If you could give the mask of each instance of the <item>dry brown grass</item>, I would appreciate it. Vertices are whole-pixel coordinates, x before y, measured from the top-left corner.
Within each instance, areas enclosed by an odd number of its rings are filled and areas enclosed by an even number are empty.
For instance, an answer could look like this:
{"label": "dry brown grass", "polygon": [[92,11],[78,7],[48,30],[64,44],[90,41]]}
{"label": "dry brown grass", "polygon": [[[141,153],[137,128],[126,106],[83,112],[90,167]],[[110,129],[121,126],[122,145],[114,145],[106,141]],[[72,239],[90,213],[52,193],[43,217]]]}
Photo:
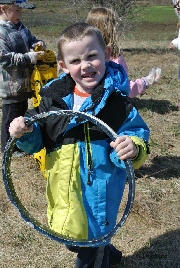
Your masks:
{"label": "dry brown grass", "polygon": [[[158,84],[154,85],[142,96],[133,100],[151,130],[150,146],[151,152],[147,161],[136,173],[136,194],[134,206],[127,221],[117,234],[112,239],[115,246],[122,250],[124,256],[121,264],[115,268],[180,268],[180,262],[180,144],[180,112],[176,105],[180,102],[180,84],[177,79],[178,61],[178,55],[174,52],[170,52],[167,48],[171,39],[161,41],[155,40],[153,41],[149,38],[136,40],[131,37],[125,40],[123,47],[130,50],[123,52],[130,70],[130,75],[133,79],[147,74],[151,67],[156,66],[161,67],[162,71],[162,76]],[[22,220],[17,211],[11,204],[4,189],[2,181],[0,183],[0,268],[71,268],[74,266],[75,254],[68,252],[64,246],[43,236],[36,232]],[[16,190],[21,199],[35,217],[42,222],[46,222],[45,181],[40,174],[36,165],[31,157],[28,156],[20,159],[13,159],[12,164],[13,178]],[[174,26],[169,27],[169,36],[175,33]],[[55,48],[55,42],[47,42],[50,48]],[[47,36],[43,36],[45,40]]]}

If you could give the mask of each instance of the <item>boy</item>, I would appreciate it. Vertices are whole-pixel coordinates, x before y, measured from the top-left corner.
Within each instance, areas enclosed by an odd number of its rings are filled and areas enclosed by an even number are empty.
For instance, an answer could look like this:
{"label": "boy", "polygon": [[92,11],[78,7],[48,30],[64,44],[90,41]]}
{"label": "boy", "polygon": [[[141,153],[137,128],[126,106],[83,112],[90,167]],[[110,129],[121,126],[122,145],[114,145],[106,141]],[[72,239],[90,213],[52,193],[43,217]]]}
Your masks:
{"label": "boy", "polygon": [[[9,131],[8,131],[10,122],[15,118],[19,116],[23,116],[27,110],[28,106],[28,98],[32,98],[32,91],[30,85],[30,66],[36,63],[38,56],[42,52],[30,52],[30,49],[35,45],[41,45],[45,48],[44,42],[39,40],[34,36],[31,33],[20,21],[22,13],[22,8],[35,8],[32,4],[28,3],[24,0],[20,0],[16,1],[12,0],[0,0],[0,96],[2,99],[2,116],[1,139],[1,152],[3,153],[7,142],[9,138]],[[23,156],[22,152],[15,151],[14,156]]]}
{"label": "boy", "polygon": [[[145,161],[147,153],[147,145],[149,134],[149,129],[129,100],[126,96],[129,92],[129,84],[127,75],[122,66],[109,62],[110,50],[106,45],[100,32],[96,27],[83,23],[77,23],[63,30],[58,41],[58,62],[64,73],[58,78],[46,85],[41,91],[41,103],[37,108],[26,113],[26,117],[30,117],[34,114],[52,110],[66,109],[82,111],[96,116],[112,127],[120,136],[113,142],[93,124],[89,122],[77,121],[66,116],[49,117],[45,122],[28,127],[24,123],[25,119],[20,117],[13,120],[9,129],[11,136],[18,138],[17,144],[23,150],[31,154],[38,151],[45,146],[47,151],[46,160],[47,180],[48,222],[51,229],[63,235],[77,239],[93,239],[105,235],[114,227],[126,180],[126,173],[122,159],[132,158],[134,166],[136,169]],[[66,247],[73,251],[78,252],[75,268],[88,268],[93,267],[106,268],[121,261],[121,252],[114,248],[111,244],[107,243],[98,248]]]}

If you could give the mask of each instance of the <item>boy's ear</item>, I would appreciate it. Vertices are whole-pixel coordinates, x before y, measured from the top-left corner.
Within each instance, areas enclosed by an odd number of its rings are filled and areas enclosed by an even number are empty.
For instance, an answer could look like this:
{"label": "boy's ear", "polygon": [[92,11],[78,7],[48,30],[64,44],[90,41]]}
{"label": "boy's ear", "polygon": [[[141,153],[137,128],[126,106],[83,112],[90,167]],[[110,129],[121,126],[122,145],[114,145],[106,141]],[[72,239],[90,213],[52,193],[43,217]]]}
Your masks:
{"label": "boy's ear", "polygon": [[63,71],[64,72],[67,74],[69,74],[69,71],[66,67],[65,63],[64,62],[60,60],[58,63],[61,68]]}
{"label": "boy's ear", "polygon": [[106,62],[110,61],[111,55],[111,50],[110,46],[106,46],[105,55],[105,60]]}
{"label": "boy's ear", "polygon": [[0,7],[1,12],[4,13],[5,9],[6,11],[7,6],[3,4],[1,4]]}

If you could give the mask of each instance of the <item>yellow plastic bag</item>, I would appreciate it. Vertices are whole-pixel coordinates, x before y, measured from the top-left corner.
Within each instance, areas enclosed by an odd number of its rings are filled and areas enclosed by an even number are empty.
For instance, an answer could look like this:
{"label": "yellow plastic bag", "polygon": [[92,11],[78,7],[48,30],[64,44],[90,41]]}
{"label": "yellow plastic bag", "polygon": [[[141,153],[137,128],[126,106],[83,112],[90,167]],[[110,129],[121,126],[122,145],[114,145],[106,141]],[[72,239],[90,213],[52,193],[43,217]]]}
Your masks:
{"label": "yellow plastic bag", "polygon": [[[39,55],[37,63],[38,64],[34,65],[33,71],[31,77],[31,87],[33,91],[33,106],[36,107],[40,104],[41,97],[39,93],[40,93],[40,89],[47,83],[52,80],[52,79],[57,78],[57,64],[56,57],[53,51],[51,50],[45,50],[43,55]],[[33,155],[35,160],[39,166],[42,172],[44,177],[46,178],[45,165],[46,150],[44,147],[40,152],[36,153]],[[38,46],[33,50],[38,51],[43,51],[43,47]]]}
{"label": "yellow plastic bag", "polygon": [[[36,107],[40,104],[40,102],[41,98],[39,93],[41,88],[47,83],[52,80],[52,79],[57,78],[57,66],[56,57],[53,51],[51,50],[45,50],[44,53],[44,55],[39,56],[38,59],[36,66],[35,64],[33,70],[31,77],[31,87],[33,91],[33,106]],[[38,50],[40,50],[39,48],[38,46]],[[37,50],[35,47],[35,51]]]}

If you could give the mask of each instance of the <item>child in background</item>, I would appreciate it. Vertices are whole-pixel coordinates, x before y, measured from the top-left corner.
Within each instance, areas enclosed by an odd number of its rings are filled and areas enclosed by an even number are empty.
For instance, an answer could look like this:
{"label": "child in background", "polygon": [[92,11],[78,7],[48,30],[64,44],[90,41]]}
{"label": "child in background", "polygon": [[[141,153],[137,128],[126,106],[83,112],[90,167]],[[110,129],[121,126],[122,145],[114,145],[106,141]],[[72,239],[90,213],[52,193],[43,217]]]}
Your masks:
{"label": "child in background", "polygon": [[[34,36],[31,33],[20,21],[22,13],[22,8],[34,8],[33,4],[28,3],[24,0],[20,0],[16,1],[12,0],[0,0],[0,77],[0,96],[2,99],[2,115],[1,138],[1,152],[3,153],[7,142],[10,136],[9,133],[9,125],[12,120],[19,116],[23,116],[27,110],[28,106],[28,98],[32,98],[32,91],[30,85],[30,69],[31,65],[36,63],[38,56],[42,52],[30,52],[30,49],[35,45],[41,45],[45,47],[44,41],[39,40]],[[14,156],[23,156],[24,154],[16,149]]]}
{"label": "child in background", "polygon": [[[123,55],[120,54],[120,49],[118,35],[118,23],[120,19],[118,17],[115,12],[111,9],[103,7],[95,7],[97,8],[92,8],[88,14],[86,21],[86,22],[95,26],[99,28],[103,36],[106,43],[106,45],[111,47],[111,58],[110,60],[118,64],[121,64],[124,68],[128,75],[128,67],[123,56]],[[158,80],[160,76],[161,70],[160,68],[152,68],[152,69],[148,75],[144,77],[136,79],[135,81],[130,80],[130,91],[129,95],[132,99],[133,98],[140,94],[144,94],[144,93],[148,87]]]}
{"label": "child in background", "polygon": [[179,21],[177,25],[178,31],[178,38],[177,38],[171,41],[173,42],[170,43],[170,47],[171,49],[178,48],[179,51],[180,49],[180,1],[178,0],[173,0],[174,8],[175,12],[179,19]]}
{"label": "child in background", "polygon": [[[172,2],[174,6],[174,10],[179,19],[179,21],[177,25],[178,33],[178,38],[176,38],[173,40],[172,41],[169,46],[170,48],[170,49],[174,50],[172,49],[176,49],[180,50],[180,1],[178,0],[172,0]],[[178,52],[179,63],[178,72],[178,79],[180,82],[180,56]],[[180,103],[177,104],[178,110],[180,107]]]}
{"label": "child in background", "polygon": [[[129,91],[129,84],[128,77],[123,67],[110,61],[110,48],[106,46],[101,33],[98,28],[82,22],[74,24],[66,28],[61,34],[58,41],[58,63],[64,72],[56,79],[50,82],[41,89],[41,101],[39,106],[25,113],[26,118],[39,113],[64,109],[84,112],[95,116],[111,126],[118,135],[117,139],[113,142],[94,124],[64,115],[54,117],[27,127],[24,117],[19,117],[13,120],[9,129],[11,136],[18,138],[17,143],[18,147],[31,155],[45,146],[47,152],[46,159],[47,185],[48,221],[50,228],[59,234],[79,240],[84,239],[92,239],[104,236],[115,226],[118,210],[126,183],[126,173],[123,161],[128,158],[132,159],[134,168],[139,168],[144,162],[147,156],[147,144],[149,136],[149,129],[128,97]],[[109,241],[98,247],[85,247],[67,246],[68,249],[78,253],[75,268],[108,268],[113,264],[119,263],[121,259],[121,253]]]}

